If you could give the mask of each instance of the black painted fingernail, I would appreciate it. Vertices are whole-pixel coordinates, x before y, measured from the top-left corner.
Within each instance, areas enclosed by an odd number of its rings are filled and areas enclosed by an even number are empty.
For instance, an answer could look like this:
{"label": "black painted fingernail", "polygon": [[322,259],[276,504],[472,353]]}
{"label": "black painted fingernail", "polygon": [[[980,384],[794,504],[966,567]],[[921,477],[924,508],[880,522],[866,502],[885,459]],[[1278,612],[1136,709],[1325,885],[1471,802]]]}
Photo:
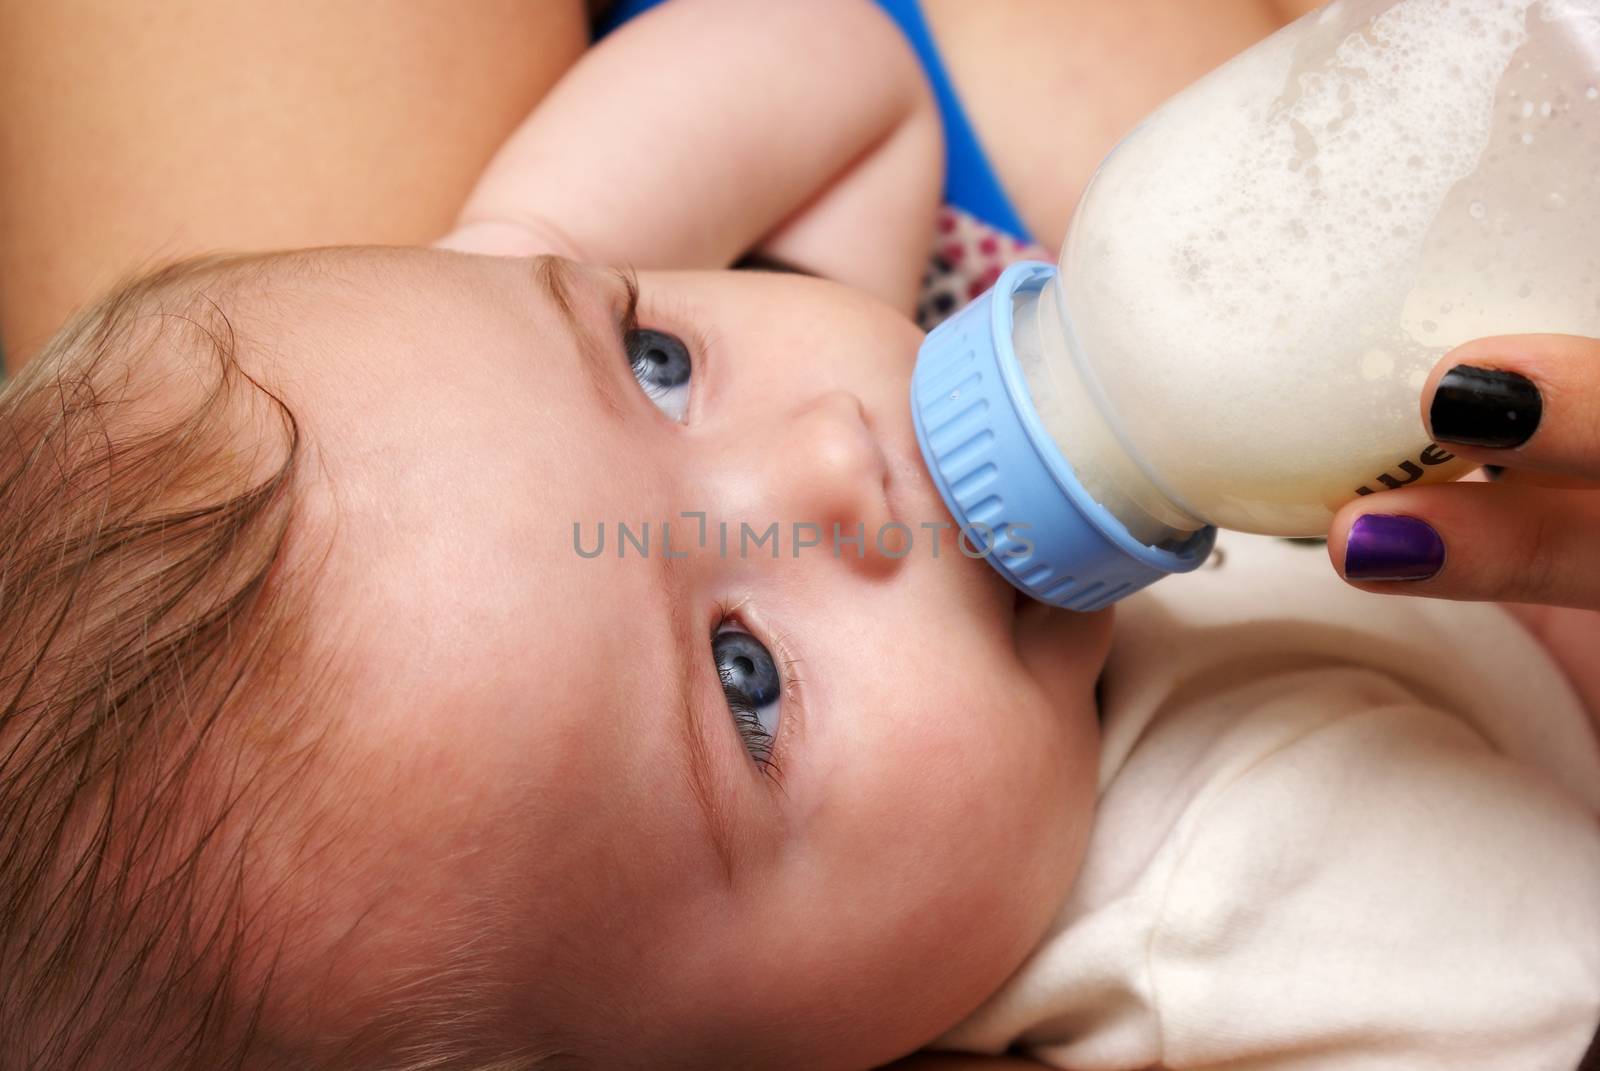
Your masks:
{"label": "black painted fingernail", "polygon": [[1418,580],[1430,578],[1439,572],[1444,562],[1445,548],[1437,532],[1425,522],[1406,516],[1369,514],[1361,516],[1353,523],[1347,540],[1345,560],[1345,577],[1351,580]]}
{"label": "black painted fingernail", "polygon": [[1512,448],[1524,444],[1536,431],[1542,412],[1542,400],[1537,388],[1529,379],[1516,373],[1458,365],[1446,373],[1440,380],[1430,408],[1430,420],[1435,438],[1442,442],[1498,448]]}

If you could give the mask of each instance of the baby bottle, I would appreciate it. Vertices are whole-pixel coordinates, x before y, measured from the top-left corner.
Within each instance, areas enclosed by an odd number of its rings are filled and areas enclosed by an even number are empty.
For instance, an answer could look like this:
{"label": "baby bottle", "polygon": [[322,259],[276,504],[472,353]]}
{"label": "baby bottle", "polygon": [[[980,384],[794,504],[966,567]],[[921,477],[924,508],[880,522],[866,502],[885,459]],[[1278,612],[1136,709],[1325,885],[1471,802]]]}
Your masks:
{"label": "baby bottle", "polygon": [[1419,414],[1420,389],[1438,357],[1478,336],[1537,331],[1600,336],[1600,0],[1340,0],[1291,24],[1175,96],[1134,130],[1101,166],[1080,202],[1058,267],[1025,261],[926,339],[913,376],[912,407],[923,456],[969,543],[1028,595],[1077,610],[1099,609],[1169,573],[1194,569],[1209,553],[1217,526],[1276,535],[1324,535],[1335,509],[1359,495],[1455,478],[1473,467],[1427,439]]}

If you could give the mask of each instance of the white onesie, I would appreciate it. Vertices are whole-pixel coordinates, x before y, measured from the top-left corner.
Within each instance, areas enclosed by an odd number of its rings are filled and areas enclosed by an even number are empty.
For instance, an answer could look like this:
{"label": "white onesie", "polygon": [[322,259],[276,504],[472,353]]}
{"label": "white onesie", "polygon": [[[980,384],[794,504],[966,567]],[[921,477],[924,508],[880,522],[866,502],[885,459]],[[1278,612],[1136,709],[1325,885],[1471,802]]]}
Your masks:
{"label": "white onesie", "polygon": [[1004,988],[935,1046],[995,1054],[1015,1045],[1048,1064],[1077,1071],[1228,1069],[1573,1071],[1600,1022],[1600,741],[1579,700],[1542,646],[1496,606],[1368,595],[1335,578],[1322,547],[1224,532],[1220,565],[1166,580],[1118,606],[1117,638],[1105,682],[1099,812],[1082,874],[1046,939]]}

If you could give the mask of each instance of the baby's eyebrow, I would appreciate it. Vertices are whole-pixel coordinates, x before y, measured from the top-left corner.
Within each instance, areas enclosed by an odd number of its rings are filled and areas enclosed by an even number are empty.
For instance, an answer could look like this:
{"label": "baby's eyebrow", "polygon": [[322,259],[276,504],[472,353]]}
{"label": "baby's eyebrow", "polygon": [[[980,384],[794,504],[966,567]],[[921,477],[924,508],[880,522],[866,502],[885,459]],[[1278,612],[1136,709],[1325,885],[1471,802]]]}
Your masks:
{"label": "baby's eyebrow", "polygon": [[[717,765],[709,749],[693,698],[693,662],[701,636],[695,629],[689,603],[689,581],[681,556],[652,555],[656,563],[653,585],[667,621],[673,661],[671,700],[678,725],[680,759],[687,771],[686,780],[703,819],[709,839],[731,883],[737,861],[731,817],[724,803],[729,789],[716,777]],[[620,422],[628,411],[620,393],[623,388],[618,371],[621,366],[606,339],[598,338],[590,322],[578,312],[573,290],[582,284],[569,260],[549,255],[535,258],[532,267],[537,280],[576,339],[582,364],[603,408]],[[637,288],[627,276],[616,276],[622,322],[631,324],[637,302]],[[703,649],[709,658],[709,644]]]}
{"label": "baby's eyebrow", "polygon": [[[575,272],[573,263],[559,256],[543,255],[532,259],[531,268],[536,282],[551,301],[576,342],[581,364],[601,407],[614,420],[621,421],[628,411],[618,374],[620,364],[609,346],[614,340],[597,335],[590,320],[579,313],[574,298],[576,289],[584,285]],[[631,309],[632,295],[630,291],[629,300]]]}

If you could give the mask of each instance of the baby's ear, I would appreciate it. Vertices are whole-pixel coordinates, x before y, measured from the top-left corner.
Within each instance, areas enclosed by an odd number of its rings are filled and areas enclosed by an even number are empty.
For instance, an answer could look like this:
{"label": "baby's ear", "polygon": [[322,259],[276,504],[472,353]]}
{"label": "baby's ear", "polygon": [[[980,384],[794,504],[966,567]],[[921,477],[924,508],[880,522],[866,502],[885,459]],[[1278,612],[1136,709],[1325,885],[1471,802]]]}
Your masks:
{"label": "baby's ear", "polygon": [[584,259],[581,250],[560,228],[544,220],[479,219],[459,222],[451,232],[430,244],[432,248],[483,255],[529,257],[544,255],[556,255],[579,261]]}

